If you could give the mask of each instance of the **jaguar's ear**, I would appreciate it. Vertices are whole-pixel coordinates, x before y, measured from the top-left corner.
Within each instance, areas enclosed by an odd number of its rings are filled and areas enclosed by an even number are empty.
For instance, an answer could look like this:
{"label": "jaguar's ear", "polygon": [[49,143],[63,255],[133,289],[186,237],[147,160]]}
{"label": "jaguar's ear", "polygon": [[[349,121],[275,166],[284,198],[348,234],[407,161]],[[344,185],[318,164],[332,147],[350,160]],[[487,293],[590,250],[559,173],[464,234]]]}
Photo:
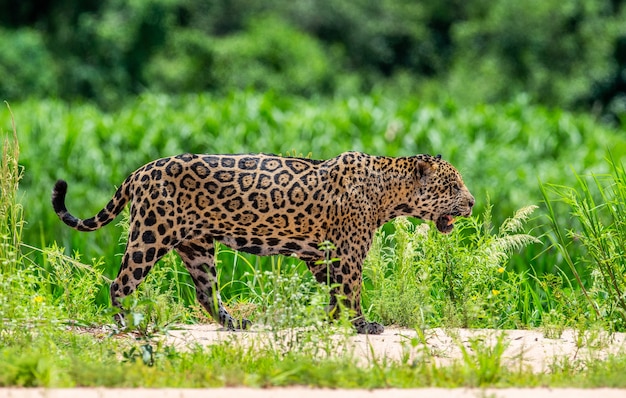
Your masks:
{"label": "jaguar's ear", "polygon": [[432,173],[438,168],[438,163],[432,162],[425,160],[421,159],[417,159],[417,162],[415,170],[417,181],[424,184]]}

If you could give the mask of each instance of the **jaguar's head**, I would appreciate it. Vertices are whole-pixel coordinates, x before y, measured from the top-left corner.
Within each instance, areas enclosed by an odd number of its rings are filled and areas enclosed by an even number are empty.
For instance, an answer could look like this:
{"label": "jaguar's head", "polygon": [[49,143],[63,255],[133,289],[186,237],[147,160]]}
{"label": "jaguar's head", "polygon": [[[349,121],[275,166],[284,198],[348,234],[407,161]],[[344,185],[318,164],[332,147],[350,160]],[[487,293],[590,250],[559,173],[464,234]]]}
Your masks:
{"label": "jaguar's head", "polygon": [[475,199],[464,183],[459,172],[449,163],[441,159],[441,156],[419,155],[417,162],[417,209],[421,214],[421,218],[433,221],[440,232],[448,233],[453,230],[456,217],[469,217],[472,213],[472,209],[475,203]]}

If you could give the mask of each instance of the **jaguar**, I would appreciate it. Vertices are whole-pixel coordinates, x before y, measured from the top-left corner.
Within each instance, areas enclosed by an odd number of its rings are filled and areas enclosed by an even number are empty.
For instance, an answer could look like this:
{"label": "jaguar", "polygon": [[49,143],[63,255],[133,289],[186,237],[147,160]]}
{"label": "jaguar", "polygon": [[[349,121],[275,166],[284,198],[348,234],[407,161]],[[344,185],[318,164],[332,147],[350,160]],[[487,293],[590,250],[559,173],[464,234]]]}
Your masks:
{"label": "jaguar", "polygon": [[[432,222],[441,233],[450,233],[457,217],[470,217],[475,201],[457,169],[437,155],[422,154],[406,157],[384,157],[355,152],[346,152],[327,160],[256,154],[219,155],[185,154],[155,160],[143,166],[128,176],[108,203],[93,217],[79,220],[66,209],[67,182],[57,180],[52,193],[52,205],[59,218],[68,226],[79,231],[94,231],[110,223],[130,203],[130,220],[127,244],[118,275],[109,287],[113,307],[120,307],[120,300],[134,291],[158,260],[172,250],[177,252],[190,274],[195,286],[197,299],[210,315],[226,328],[233,330],[247,329],[252,324],[247,319],[234,319],[225,308],[219,295],[215,259],[215,244],[219,242],[235,250],[261,256],[280,255],[295,256],[304,261],[318,282],[332,285],[329,312],[337,315],[340,301],[350,311],[352,324],[359,334],[381,334],[384,329],[380,323],[366,321],[361,306],[362,264],[370,248],[375,231],[385,223],[399,216],[409,216]],[[320,246],[324,241],[333,243],[329,253]],[[336,261],[323,261],[328,255]],[[118,321],[123,322],[123,316],[117,313]]]}

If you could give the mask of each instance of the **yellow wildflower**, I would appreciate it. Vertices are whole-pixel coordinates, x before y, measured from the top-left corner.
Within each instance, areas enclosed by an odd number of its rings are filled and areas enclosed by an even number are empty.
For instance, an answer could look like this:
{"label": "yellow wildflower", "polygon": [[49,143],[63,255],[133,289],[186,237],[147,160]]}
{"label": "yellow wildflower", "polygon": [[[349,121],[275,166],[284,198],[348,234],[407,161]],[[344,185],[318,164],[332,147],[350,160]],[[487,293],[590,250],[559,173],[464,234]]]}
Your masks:
{"label": "yellow wildflower", "polygon": [[42,296],[38,295],[34,297],[33,300],[36,304],[40,304],[44,302],[44,298]]}
{"label": "yellow wildflower", "polygon": [[499,290],[494,289],[493,288],[491,292],[493,296],[497,296],[500,292]]}
{"label": "yellow wildflower", "polygon": [[501,267],[497,269],[497,272],[501,274],[505,272],[505,269],[502,267]]}

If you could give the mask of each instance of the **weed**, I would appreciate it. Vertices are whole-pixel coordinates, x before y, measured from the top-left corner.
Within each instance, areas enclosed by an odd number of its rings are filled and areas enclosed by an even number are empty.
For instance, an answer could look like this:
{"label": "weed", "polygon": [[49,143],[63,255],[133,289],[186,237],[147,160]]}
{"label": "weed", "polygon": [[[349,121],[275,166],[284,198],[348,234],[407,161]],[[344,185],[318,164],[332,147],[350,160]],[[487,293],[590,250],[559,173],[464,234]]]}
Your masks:
{"label": "weed", "polygon": [[[552,227],[551,241],[553,246],[562,254],[579,288],[589,305],[589,311],[598,319],[603,319],[610,324],[611,330],[623,330],[626,326],[626,256],[623,251],[626,246],[626,172],[623,165],[609,159],[611,170],[610,175],[598,175],[584,176],[576,174],[578,188],[542,184],[542,191],[548,210],[548,217]],[[574,227],[558,218],[555,206],[562,203],[569,209],[575,221]],[[574,258],[568,254],[574,246],[582,246],[587,255]],[[581,273],[589,275],[590,287],[584,282]]]}
{"label": "weed", "polygon": [[371,254],[364,264],[365,276],[373,286],[373,293],[368,295],[375,313],[379,315],[385,323],[395,323],[405,326],[424,328],[444,323],[451,326],[494,327],[514,327],[519,319],[518,309],[510,302],[518,302],[523,278],[506,272],[505,265],[510,253],[539,240],[530,235],[518,233],[536,206],[529,206],[521,209],[511,218],[504,221],[497,234],[492,234],[490,206],[483,215],[483,221],[473,218],[457,222],[457,226],[451,234],[443,235],[431,230],[427,224],[421,224],[416,227],[405,218],[396,219],[393,223],[395,232],[387,236],[383,230],[376,235]]}
{"label": "weed", "polygon": [[489,337],[485,336],[480,337],[476,336],[469,339],[469,347],[467,347],[461,342],[456,342],[461,350],[463,367],[467,379],[470,385],[476,387],[495,384],[499,381],[505,368],[502,363],[503,355],[507,346],[505,339],[506,335],[503,331],[496,335],[494,344],[491,344]]}
{"label": "weed", "polygon": [[164,346],[162,338],[172,327],[159,316],[163,307],[154,300],[150,299],[145,299],[139,300],[134,297],[125,297],[122,301],[122,309],[127,325],[124,332],[129,333],[134,337],[134,342],[129,349],[123,352],[123,361],[128,362],[134,362],[139,357],[146,366],[154,366],[156,361],[162,357],[175,354],[171,346]]}
{"label": "weed", "polygon": [[[330,294],[334,286],[316,282],[310,273],[301,271],[302,264],[287,263],[283,264],[284,257],[275,257],[275,268],[271,271],[263,271],[263,275],[253,279],[256,283],[249,286],[251,291],[256,292],[251,300],[257,304],[258,312],[255,320],[270,331],[269,345],[281,353],[296,351],[305,352],[315,357],[330,357],[346,353],[346,337],[353,333],[348,311],[339,302],[336,315],[327,312],[330,307]],[[324,261],[329,263],[335,260],[326,256]],[[327,254],[332,246],[325,244]],[[338,315],[337,319],[331,325],[331,319]]]}
{"label": "weed", "polygon": [[566,319],[564,315],[553,309],[548,312],[544,312],[542,319],[543,336],[548,339],[560,339],[565,329]]}

